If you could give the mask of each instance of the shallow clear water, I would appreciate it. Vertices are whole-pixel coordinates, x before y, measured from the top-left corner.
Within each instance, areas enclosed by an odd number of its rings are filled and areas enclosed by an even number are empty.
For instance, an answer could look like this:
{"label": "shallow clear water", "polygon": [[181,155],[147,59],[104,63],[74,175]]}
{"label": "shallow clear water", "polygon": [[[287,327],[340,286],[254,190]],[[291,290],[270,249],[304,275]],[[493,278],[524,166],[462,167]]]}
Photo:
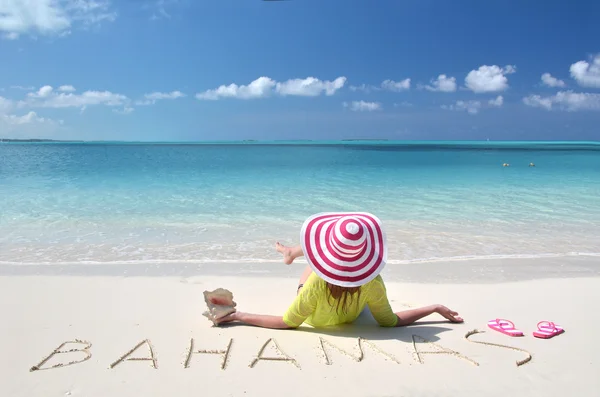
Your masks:
{"label": "shallow clear water", "polygon": [[28,144],[0,143],[0,262],[38,263],[152,261],[249,261],[278,260],[272,242],[298,243],[301,223],[310,214],[323,211],[368,211],[377,214],[385,223],[392,262],[455,257],[501,255],[534,255],[600,252],[600,145],[591,143],[568,144],[512,143],[413,143],[409,144],[340,142],[324,144],[213,144]]}

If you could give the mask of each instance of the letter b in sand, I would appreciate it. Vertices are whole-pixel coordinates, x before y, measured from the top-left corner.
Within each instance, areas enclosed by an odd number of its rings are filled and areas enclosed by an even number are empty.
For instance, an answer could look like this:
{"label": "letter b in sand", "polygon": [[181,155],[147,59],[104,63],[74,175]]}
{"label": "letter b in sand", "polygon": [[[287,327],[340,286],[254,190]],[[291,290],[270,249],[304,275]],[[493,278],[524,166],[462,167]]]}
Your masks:
{"label": "letter b in sand", "polygon": [[[36,365],[30,368],[30,372],[44,369],[50,369],[57,368],[80,363],[87,360],[92,356],[89,350],[92,346],[90,342],[77,339],[73,341],[68,341],[64,342],[55,349],[54,349],[50,355],[43,359]],[[59,354],[75,353],[76,352],[82,352],[86,356],[79,360],[74,360],[67,363],[58,363],[50,367],[42,368],[42,366],[50,360],[54,355]],[[85,346],[81,349],[82,348],[75,348],[67,350],[61,350],[66,344],[80,344]]]}

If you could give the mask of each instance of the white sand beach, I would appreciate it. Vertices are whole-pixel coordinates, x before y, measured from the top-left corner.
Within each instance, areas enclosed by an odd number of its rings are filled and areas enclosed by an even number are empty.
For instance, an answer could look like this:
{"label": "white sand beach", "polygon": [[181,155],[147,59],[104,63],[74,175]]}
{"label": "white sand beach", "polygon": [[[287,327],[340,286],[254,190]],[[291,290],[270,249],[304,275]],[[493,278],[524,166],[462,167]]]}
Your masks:
{"label": "white sand beach", "polygon": [[[198,272],[189,271],[190,265],[170,268],[189,270],[160,276],[145,269],[109,265],[87,266],[0,266],[0,305],[3,318],[0,334],[1,368],[0,396],[22,396],[282,396],[497,396],[520,395],[549,397],[570,394],[578,387],[580,395],[592,395],[600,389],[597,332],[600,322],[595,315],[595,304],[600,301],[600,257],[573,258],[490,260],[387,266],[383,274],[394,310],[399,311],[409,306],[442,303],[458,311],[465,319],[465,324],[450,324],[435,314],[408,328],[380,329],[366,312],[355,324],[325,331],[306,327],[296,330],[272,330],[243,326],[214,327],[202,314],[205,308],[202,292],[222,287],[232,291],[240,311],[281,315],[293,298],[302,263],[287,266],[270,264],[246,266],[216,264],[202,267]],[[72,365],[54,366],[84,359],[87,353],[80,351],[54,355],[37,370],[30,371],[64,342],[77,340],[89,342],[90,359]],[[264,344],[272,338],[292,361],[260,360],[250,367]],[[496,318],[509,319],[526,335],[514,339],[487,328],[487,321]],[[531,336],[541,320],[555,321],[567,331],[547,341]],[[145,339],[151,345],[157,368],[151,360],[117,360]],[[225,351],[231,342],[223,370],[223,354],[189,354],[191,338],[194,342],[194,351],[207,350]],[[145,343],[126,358],[150,358],[149,346]],[[272,342],[266,348],[261,357],[279,357]],[[85,349],[86,343],[68,343],[61,350]],[[472,342],[489,342],[521,349],[515,350]],[[465,338],[467,332],[477,329],[485,332]],[[326,342],[348,351],[351,356],[342,354]],[[365,354],[359,362],[358,337]],[[517,362],[531,354],[531,361],[518,366]],[[418,267],[424,268],[422,280],[418,280]],[[428,354],[437,350],[452,354]]]}

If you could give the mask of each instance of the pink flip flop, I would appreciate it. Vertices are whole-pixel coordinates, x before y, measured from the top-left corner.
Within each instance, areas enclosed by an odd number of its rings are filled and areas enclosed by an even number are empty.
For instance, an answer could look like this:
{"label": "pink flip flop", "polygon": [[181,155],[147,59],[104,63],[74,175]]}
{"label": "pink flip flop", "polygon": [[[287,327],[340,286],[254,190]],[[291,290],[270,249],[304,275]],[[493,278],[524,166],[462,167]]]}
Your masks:
{"label": "pink flip flop", "polygon": [[516,329],[514,325],[511,321],[503,319],[496,319],[488,321],[488,326],[492,329],[512,337],[520,336],[524,336],[523,332]]}
{"label": "pink flip flop", "polygon": [[546,321],[542,321],[537,324],[538,330],[533,332],[533,336],[538,338],[547,339],[551,338],[566,331],[563,328],[557,325],[552,322]]}

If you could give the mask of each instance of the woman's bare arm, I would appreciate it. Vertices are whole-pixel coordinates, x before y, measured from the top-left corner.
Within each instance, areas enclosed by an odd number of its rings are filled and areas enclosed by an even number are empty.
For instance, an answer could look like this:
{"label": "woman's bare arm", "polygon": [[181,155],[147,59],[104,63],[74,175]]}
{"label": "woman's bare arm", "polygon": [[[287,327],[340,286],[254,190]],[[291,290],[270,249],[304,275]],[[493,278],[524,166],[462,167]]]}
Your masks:
{"label": "woman's bare arm", "polygon": [[422,318],[426,317],[436,312],[452,322],[460,323],[464,321],[461,317],[459,317],[457,312],[453,311],[442,305],[436,305],[438,304],[414,309],[407,310],[400,312],[395,313],[398,317],[397,327],[404,326],[412,324],[418,320]]}
{"label": "woman's bare arm", "polygon": [[279,316],[255,314],[240,312],[235,312],[216,321],[219,326],[221,323],[234,322],[240,322],[246,324],[265,328],[278,329],[289,329],[294,328],[289,326],[283,321],[283,317]]}

